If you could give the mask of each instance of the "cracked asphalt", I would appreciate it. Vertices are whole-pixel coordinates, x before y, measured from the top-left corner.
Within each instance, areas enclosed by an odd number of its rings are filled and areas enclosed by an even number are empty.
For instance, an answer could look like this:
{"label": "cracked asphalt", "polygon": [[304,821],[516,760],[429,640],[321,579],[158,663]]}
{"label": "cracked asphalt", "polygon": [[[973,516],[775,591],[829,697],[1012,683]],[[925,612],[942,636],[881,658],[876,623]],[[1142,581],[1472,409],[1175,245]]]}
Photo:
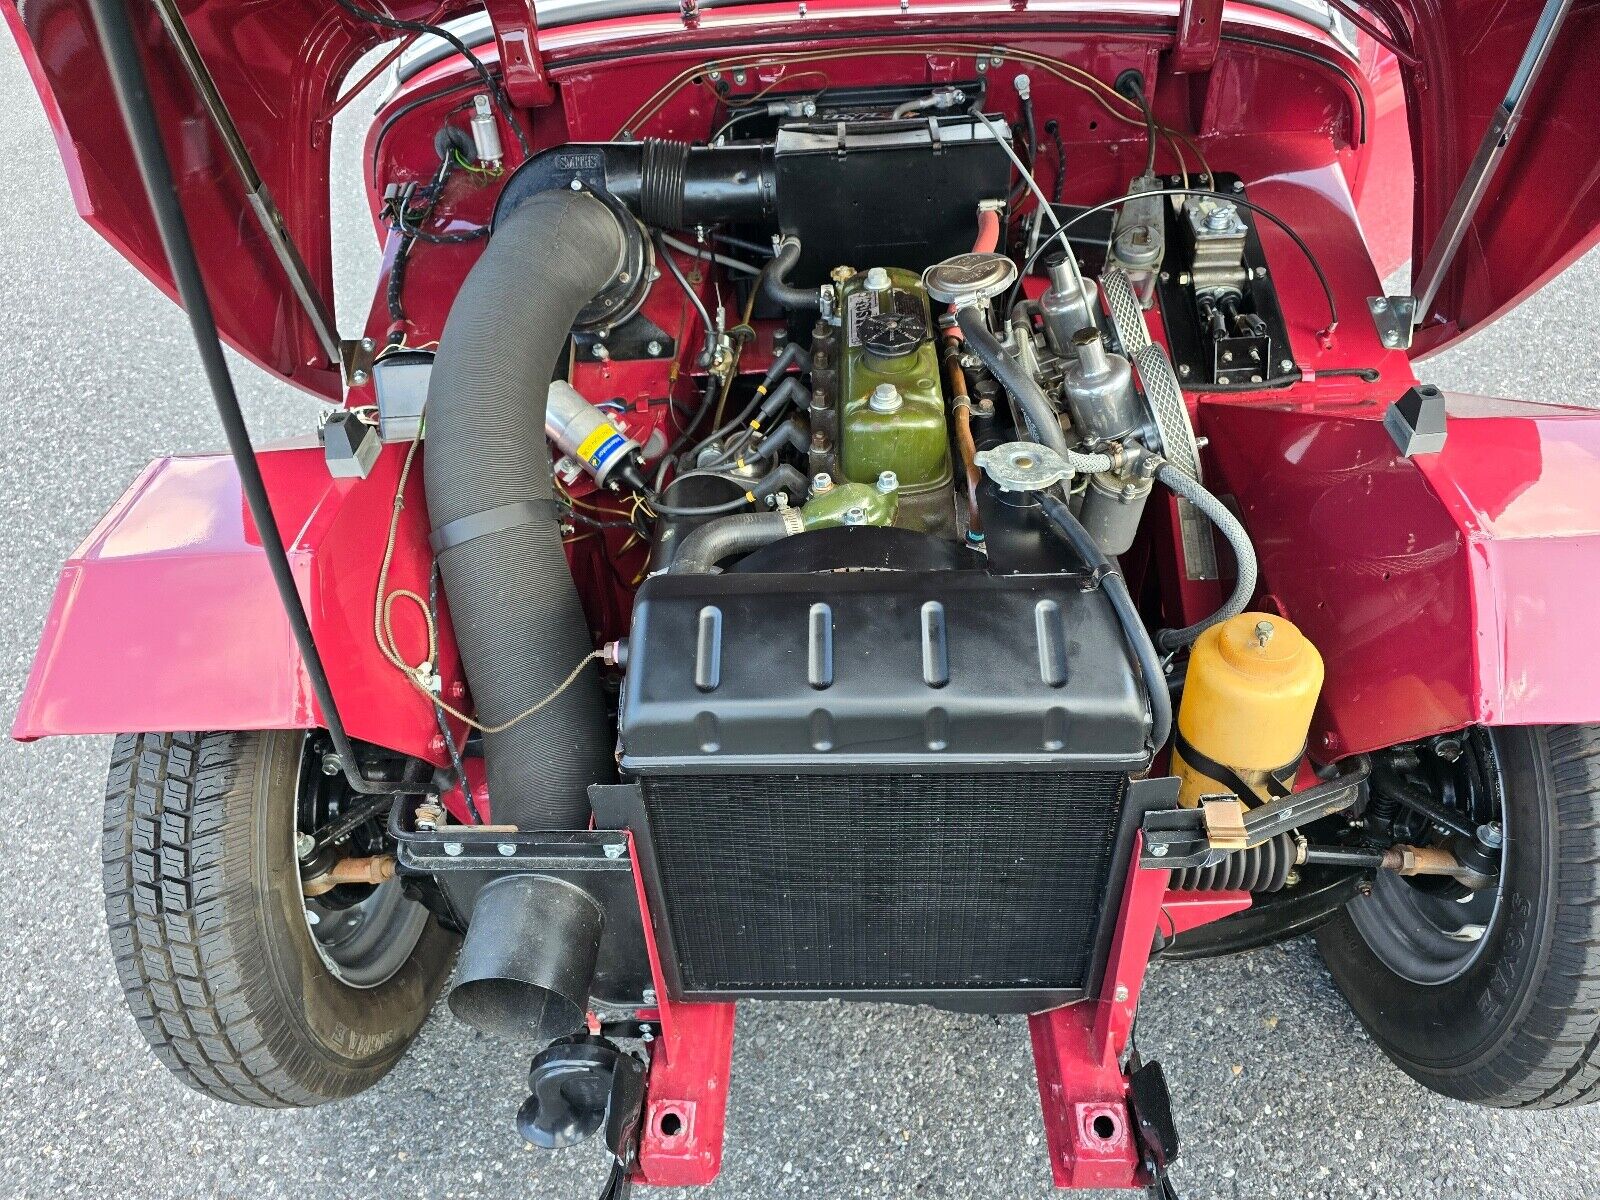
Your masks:
{"label": "cracked asphalt", "polygon": [[[438,1012],[399,1069],[369,1094],[319,1111],[259,1112],[212,1103],[176,1083],[148,1052],[121,1002],[104,936],[97,871],[105,738],[0,746],[0,769],[13,783],[0,840],[0,1196],[262,1197],[384,1193],[424,1197],[589,1197],[599,1192],[603,1166],[592,1146],[549,1156],[523,1148],[511,1125],[527,1063]],[[1141,1014],[1140,1048],[1166,1065],[1185,1146],[1175,1182],[1185,1200],[1274,1197],[1567,1198],[1600,1195],[1600,1124],[1592,1110],[1552,1114],[1499,1113],[1455,1104],[1420,1090],[1388,1064],[1345,1008],[1311,947],[1303,941],[1218,963],[1156,966]],[[34,649],[59,564],[149,458],[222,444],[182,316],[76,217],[43,113],[9,38],[0,42],[0,391],[6,419],[0,442],[0,659],[8,722]],[[1051,1193],[1024,1022],[882,1006],[772,1004],[740,1008],[724,1172],[706,1200],[872,1197],[1046,1198]],[[1426,378],[1455,389],[1591,404],[1600,358],[1593,332],[1600,303],[1600,257],[1590,256],[1506,320],[1426,367]],[[345,323],[360,312],[374,251],[356,188],[355,136],[337,138],[336,178],[351,181],[338,210]],[[238,376],[258,438],[310,429],[317,406],[240,364]]]}

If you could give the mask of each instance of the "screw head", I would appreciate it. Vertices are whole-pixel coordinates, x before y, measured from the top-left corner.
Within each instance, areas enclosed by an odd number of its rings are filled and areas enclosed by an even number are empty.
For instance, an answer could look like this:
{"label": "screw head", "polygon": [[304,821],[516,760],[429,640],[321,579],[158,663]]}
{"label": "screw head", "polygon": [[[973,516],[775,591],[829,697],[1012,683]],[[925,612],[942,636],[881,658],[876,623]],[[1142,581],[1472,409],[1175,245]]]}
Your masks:
{"label": "screw head", "polygon": [[1372,308],[1374,312],[1384,312],[1388,310],[1389,304],[1387,298],[1381,297],[1376,297],[1372,303]]}
{"label": "screw head", "polygon": [[453,841],[443,843],[442,848],[446,855],[452,857],[458,857],[462,855],[464,850],[462,843]]}
{"label": "screw head", "polygon": [[363,385],[369,380],[369,373],[363,369],[358,369],[352,373],[351,379],[354,385]]}
{"label": "screw head", "polygon": [[1114,993],[1114,1000],[1119,1003],[1126,1002],[1129,998],[1130,993],[1127,986],[1120,984],[1116,986]]}
{"label": "screw head", "polygon": [[1394,330],[1388,330],[1384,332],[1382,339],[1385,345],[1392,348],[1399,346],[1401,339],[1399,333]]}
{"label": "screw head", "polygon": [[569,187],[571,191],[578,192],[583,190],[583,185],[581,179],[575,178],[571,180]]}
{"label": "screw head", "polygon": [[497,843],[497,850],[500,855],[504,857],[513,857],[516,853],[516,845],[508,842]]}
{"label": "screw head", "polygon": [[370,352],[374,350],[376,344],[373,338],[365,337],[361,339],[360,345],[363,351]]}
{"label": "screw head", "polygon": [[1164,844],[1157,843],[1149,847],[1149,852],[1151,856],[1157,858],[1166,857],[1168,853],[1168,847]]}
{"label": "screw head", "polygon": [[1191,368],[1186,364],[1180,364],[1178,368],[1178,372],[1181,377],[1188,377],[1191,373]]}
{"label": "screw head", "polygon": [[614,860],[621,858],[625,851],[625,846],[620,843],[613,843],[604,845],[603,852],[606,858]]}
{"label": "screw head", "polygon": [[651,340],[646,347],[648,353],[653,357],[659,356],[663,353],[664,347],[662,343],[658,340]]}
{"label": "screw head", "polygon": [[1292,359],[1286,358],[1281,360],[1279,365],[1281,370],[1286,373],[1292,371],[1295,365]]}

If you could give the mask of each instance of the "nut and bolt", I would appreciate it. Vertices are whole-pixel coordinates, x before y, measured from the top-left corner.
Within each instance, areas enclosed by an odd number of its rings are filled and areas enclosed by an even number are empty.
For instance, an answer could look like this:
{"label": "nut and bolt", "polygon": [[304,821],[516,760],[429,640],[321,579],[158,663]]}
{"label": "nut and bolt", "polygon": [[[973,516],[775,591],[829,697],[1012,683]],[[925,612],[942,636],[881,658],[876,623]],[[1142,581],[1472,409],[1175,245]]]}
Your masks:
{"label": "nut and bolt", "polygon": [[892,383],[884,382],[877,385],[874,389],[869,399],[869,407],[874,412],[884,414],[896,412],[902,407],[903,400],[899,391]]}
{"label": "nut and bolt", "polygon": [[341,774],[343,767],[338,755],[332,752],[326,752],[321,757],[320,764],[322,772],[325,776],[332,777]]}
{"label": "nut and bolt", "polygon": [[1265,649],[1275,633],[1275,626],[1269,620],[1261,620],[1255,625],[1254,632],[1259,647]]}
{"label": "nut and bolt", "polygon": [[1286,358],[1280,361],[1280,370],[1286,373],[1292,371],[1295,365],[1292,359]]}
{"label": "nut and bolt", "polygon": [[658,340],[651,340],[646,347],[648,354],[653,357],[658,357],[664,352],[664,345]]}
{"label": "nut and bolt", "polygon": [[1499,821],[1491,821],[1478,827],[1476,832],[1477,840],[1485,847],[1489,849],[1500,849],[1503,845],[1503,827]]}
{"label": "nut and bolt", "polygon": [[1212,231],[1225,231],[1231,228],[1235,217],[1235,212],[1233,204],[1221,203],[1213,206],[1206,212],[1205,219],[1206,227]]}
{"label": "nut and bolt", "polygon": [[500,855],[504,857],[513,857],[516,853],[516,844],[507,842],[497,843],[497,850]]}
{"label": "nut and bolt", "polygon": [[[648,1006],[654,1006],[657,1002],[657,994],[654,988],[646,988],[642,990],[641,998],[643,1003]],[[650,1032],[650,1025],[645,1025],[641,1027],[641,1032],[646,1033]]]}
{"label": "nut and bolt", "polygon": [[893,470],[884,470],[878,477],[876,484],[878,492],[886,495],[896,492],[900,486],[897,475]]}
{"label": "nut and bolt", "polygon": [[1149,847],[1149,854],[1153,857],[1157,858],[1166,857],[1168,853],[1168,847],[1164,844],[1157,843]]}
{"label": "nut and bolt", "polygon": [[864,507],[857,505],[845,510],[841,518],[843,524],[849,526],[860,526],[866,524],[867,516]]}
{"label": "nut and bolt", "polygon": [[745,85],[747,78],[747,73],[743,70],[738,70],[734,72],[733,80],[736,85]]}
{"label": "nut and bolt", "polygon": [[625,852],[625,846],[621,843],[610,843],[603,846],[603,853],[607,859],[615,860],[622,858]]}
{"label": "nut and bolt", "polygon": [[813,476],[811,483],[813,495],[818,495],[828,492],[834,487],[834,482],[830,474],[826,472],[820,472]]}
{"label": "nut and bolt", "polygon": [[609,360],[611,356],[608,348],[604,345],[597,342],[594,346],[592,352],[593,358],[600,361],[605,361]]}
{"label": "nut and bolt", "polygon": [[315,840],[312,835],[302,832],[297,832],[295,839],[295,844],[297,859],[304,860],[311,855],[315,847]]}
{"label": "nut and bolt", "polygon": [[462,855],[464,850],[462,843],[453,841],[442,843],[443,852],[448,856],[453,857],[458,857]]}

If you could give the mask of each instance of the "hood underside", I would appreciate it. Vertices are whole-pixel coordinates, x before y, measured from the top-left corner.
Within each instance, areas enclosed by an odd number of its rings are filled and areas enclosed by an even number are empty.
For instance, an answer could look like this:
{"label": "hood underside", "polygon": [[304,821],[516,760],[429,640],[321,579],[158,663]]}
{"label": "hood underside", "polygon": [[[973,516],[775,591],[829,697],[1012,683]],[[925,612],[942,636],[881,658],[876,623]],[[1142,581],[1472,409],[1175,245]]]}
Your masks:
{"label": "hood underside", "polygon": [[[1574,4],[1534,87],[1523,118],[1418,332],[1414,353],[1432,352],[1510,309],[1600,238],[1600,131],[1590,93],[1600,73],[1600,0]],[[180,5],[192,36],[322,296],[332,296],[328,136],[339,87],[362,54],[388,36],[326,0],[201,0]],[[131,7],[220,329],[233,346],[266,369],[323,396],[337,397],[340,380],[263,233],[152,6],[137,0]],[[1365,19],[1390,33],[1406,91],[1416,179],[1413,262],[1422,262],[1439,231],[1544,7],[1540,0],[1370,0]],[[51,119],[78,207],[87,220],[170,296],[172,287],[84,0],[0,0]],[[1147,6],[1043,4],[993,14],[997,34],[1048,19],[1127,20],[1131,32],[1177,40],[1181,19],[1204,0],[1192,0],[1164,16]],[[680,11],[678,0],[568,0],[539,15],[544,28]],[[478,8],[469,0],[437,7],[431,0],[390,0],[387,11],[400,18],[437,21]],[[697,29],[676,29],[672,39],[713,38],[719,16],[735,6],[706,4]],[[900,6],[885,4],[883,22],[888,32]]]}

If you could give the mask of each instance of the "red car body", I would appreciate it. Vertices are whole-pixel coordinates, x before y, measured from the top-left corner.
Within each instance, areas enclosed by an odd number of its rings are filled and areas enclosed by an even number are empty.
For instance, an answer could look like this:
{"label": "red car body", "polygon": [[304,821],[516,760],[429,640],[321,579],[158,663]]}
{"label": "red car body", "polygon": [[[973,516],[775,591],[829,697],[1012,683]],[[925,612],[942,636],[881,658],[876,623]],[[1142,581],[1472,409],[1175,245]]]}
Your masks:
{"label": "red car body", "polygon": [[[1541,8],[1534,0],[1374,0],[1355,47],[1281,9],[1203,0],[1128,2],[733,4],[539,25],[527,0],[490,0],[496,53],[533,147],[612,138],[685,66],[767,46],[839,50],[841,73],[878,82],[936,82],[1006,48],[1043,50],[1106,79],[1133,65],[1159,80],[1157,113],[1250,183],[1253,197],[1301,229],[1327,270],[1339,311],[1333,331],[1315,274],[1285,237],[1263,233],[1304,381],[1281,391],[1189,397],[1216,488],[1233,496],[1261,555],[1263,603],[1291,617],[1322,651],[1328,671],[1309,746],[1322,762],[1468,726],[1600,721],[1600,676],[1567,650],[1592,625],[1581,580],[1600,577],[1600,413],[1451,395],[1445,450],[1405,458],[1381,422],[1386,406],[1417,382],[1413,361],[1488,323],[1540,287],[1600,238],[1600,130],[1588,92],[1600,69],[1600,7],[1579,6],[1540,80],[1526,118],[1409,352],[1385,345],[1366,305],[1396,268],[1427,253]],[[321,722],[228,457],[162,459],[142,475],[66,564],[12,731],[17,738],[143,730],[308,728]],[[331,294],[330,123],[351,68],[383,35],[321,0],[198,0],[183,7],[193,35],[322,293]],[[316,443],[262,449],[259,459],[343,719],[351,736],[441,764],[448,760],[430,705],[382,659],[372,628],[374,578],[402,451],[389,447],[368,479],[330,479]],[[1164,871],[1131,871],[1102,997],[1031,1019],[1054,1174],[1059,1186],[1141,1185],[1121,1066],[1153,931],[1175,932],[1248,905],[1243,893],[1168,894]],[[308,391],[352,407],[372,403],[369,386],[342,387],[243,200],[152,12],[140,27],[182,194],[223,336],[256,364]],[[81,214],[164,292],[173,291],[100,57],[80,0],[0,1],[46,105]],[[650,1184],[706,1183],[717,1172],[732,1030],[732,1006],[664,1004],[639,1173]],[[472,77],[458,62],[429,65],[387,99],[362,161],[375,214],[385,181],[425,178],[432,146],[412,134],[455,104]],[[1143,130],[1101,131],[1102,112],[1061,78],[1036,77],[1035,90],[1068,115],[1069,199],[1089,204],[1117,194]],[[578,363],[574,382],[623,399],[636,438],[668,418],[647,400],[690,382],[666,377],[667,364]],[[408,341],[434,340],[476,245],[423,254],[411,267]],[[598,561],[624,553],[621,536],[572,550],[574,571],[601,637],[625,631],[630,593]],[[1163,617],[1179,625],[1215,608],[1220,588],[1168,569],[1173,536],[1167,509],[1144,568],[1161,579]],[[391,583],[426,592],[428,526],[419,479],[406,495]],[[701,89],[685,87],[641,121],[655,137],[704,137],[710,112]],[[393,0],[396,16],[441,20],[469,6]],[[684,320],[683,297],[658,289],[651,315],[667,329]],[[442,677],[451,696],[464,695],[446,625]],[[389,333],[381,278],[365,335]],[[399,613],[399,641],[422,652],[423,628]],[[489,192],[457,208],[463,219],[488,218]],[[783,71],[755,69],[750,88],[781,82]],[[1374,367],[1372,381],[1324,373]]]}

